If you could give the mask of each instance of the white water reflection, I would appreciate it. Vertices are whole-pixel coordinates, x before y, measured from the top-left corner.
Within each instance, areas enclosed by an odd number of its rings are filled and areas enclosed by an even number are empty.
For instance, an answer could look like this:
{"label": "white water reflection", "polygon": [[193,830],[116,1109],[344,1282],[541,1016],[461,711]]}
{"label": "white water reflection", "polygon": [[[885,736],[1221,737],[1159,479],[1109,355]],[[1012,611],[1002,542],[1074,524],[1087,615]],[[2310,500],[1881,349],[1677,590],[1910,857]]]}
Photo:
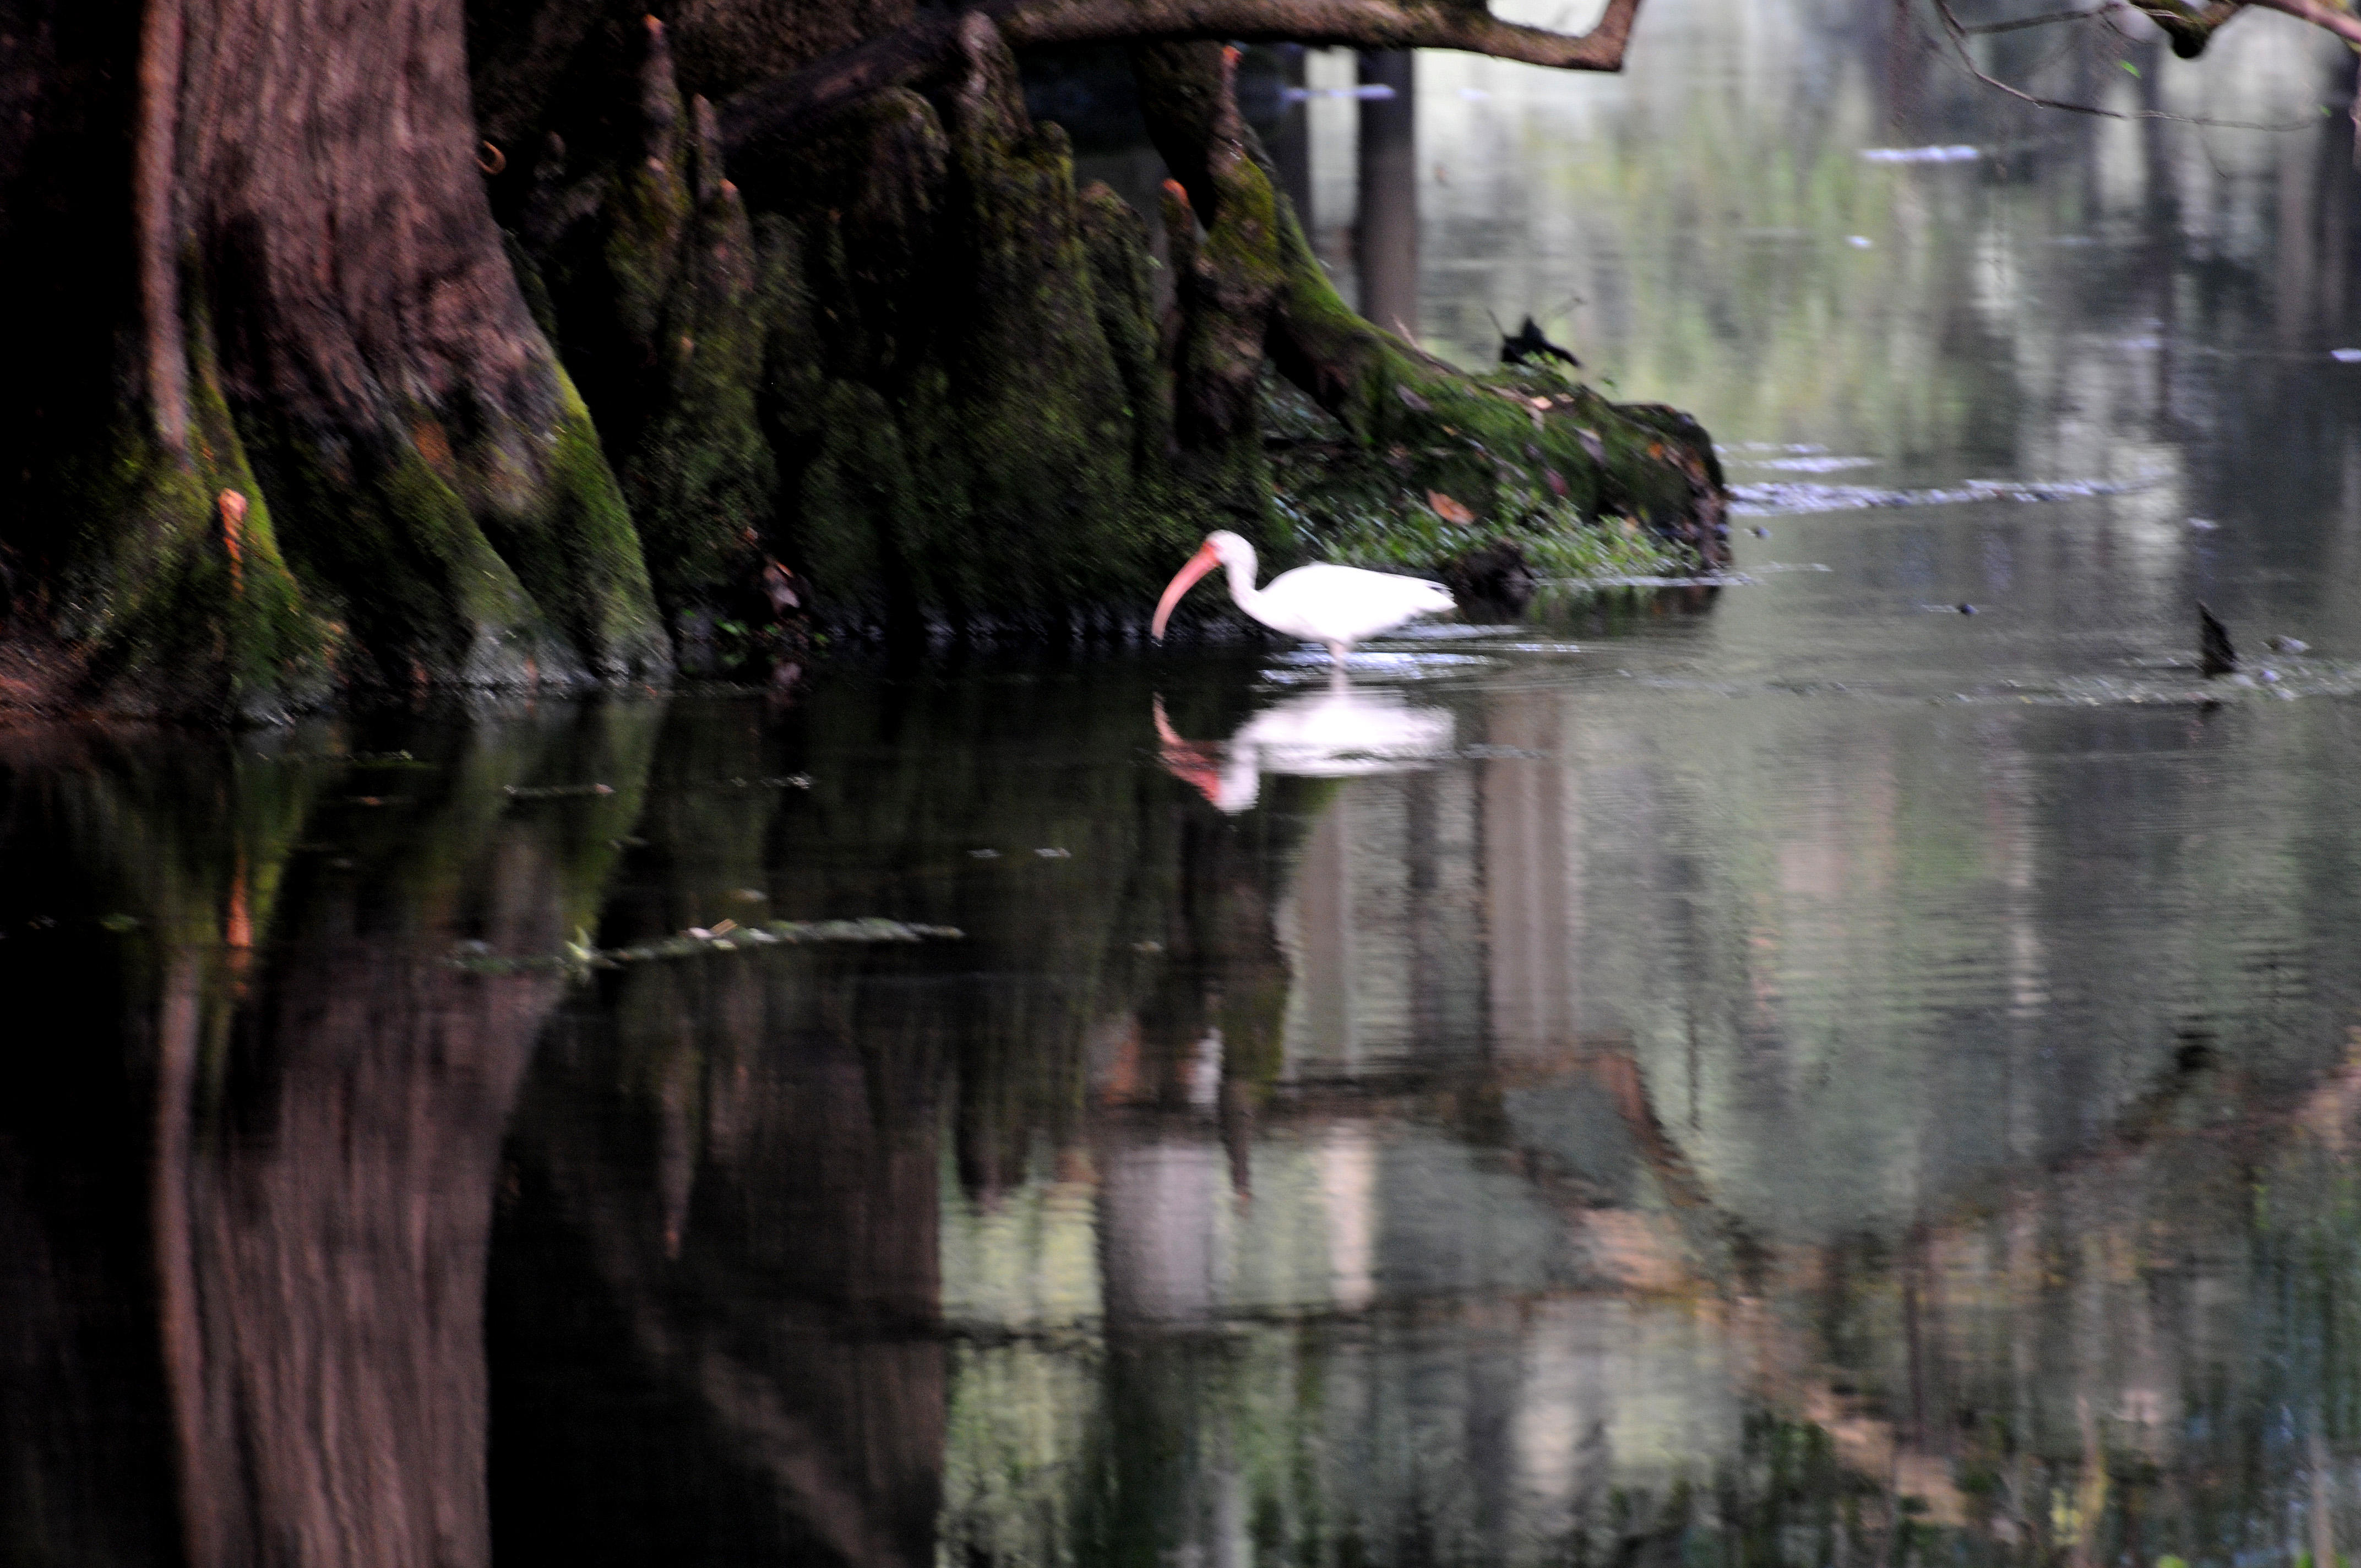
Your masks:
{"label": "white water reflection", "polygon": [[1397,691],[1355,687],[1340,673],[1321,690],[1283,699],[1258,712],[1224,741],[1186,740],[1172,729],[1159,697],[1153,707],[1161,760],[1167,771],[1191,785],[1225,814],[1242,813],[1257,804],[1264,773],[1319,778],[1352,777],[1418,766],[1449,751],[1453,742],[1454,720],[1446,709],[1412,706]]}

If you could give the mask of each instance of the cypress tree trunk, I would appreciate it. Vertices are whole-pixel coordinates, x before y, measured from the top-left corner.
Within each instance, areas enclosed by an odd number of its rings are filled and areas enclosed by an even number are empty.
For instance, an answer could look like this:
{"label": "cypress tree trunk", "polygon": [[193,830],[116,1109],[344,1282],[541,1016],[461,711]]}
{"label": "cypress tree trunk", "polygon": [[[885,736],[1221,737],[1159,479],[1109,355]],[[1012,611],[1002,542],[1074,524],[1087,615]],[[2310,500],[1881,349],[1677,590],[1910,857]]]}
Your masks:
{"label": "cypress tree trunk", "polygon": [[9,24],[48,42],[47,59],[23,71],[39,96],[32,137],[0,154],[5,284],[42,304],[8,321],[0,357],[62,372],[11,388],[1,433],[28,503],[5,529],[18,579],[45,588],[47,614],[126,706],[267,710],[335,675],[355,681],[566,682],[659,674],[669,666],[637,542],[585,409],[526,308],[482,190],[458,0],[161,0],[92,9],[16,0]]}

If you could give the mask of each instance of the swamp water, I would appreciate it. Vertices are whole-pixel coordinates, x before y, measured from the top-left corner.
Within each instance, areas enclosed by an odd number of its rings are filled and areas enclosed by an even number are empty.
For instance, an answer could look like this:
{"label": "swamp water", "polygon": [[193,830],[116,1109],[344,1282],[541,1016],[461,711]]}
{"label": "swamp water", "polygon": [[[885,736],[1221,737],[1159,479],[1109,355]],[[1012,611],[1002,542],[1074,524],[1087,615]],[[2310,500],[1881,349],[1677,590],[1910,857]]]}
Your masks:
{"label": "swamp water", "polygon": [[[1457,60],[1423,62],[1425,318],[1440,346],[1474,356],[1489,323],[1580,296],[1552,325],[1623,390],[1697,409],[1753,499],[1725,588],[1549,596],[1517,626],[1442,627],[1371,650],[1343,687],[1284,649],[826,669],[781,699],[686,695],[365,716],[241,739],[19,729],[0,733],[0,981],[11,1003],[0,1118],[0,1551],[8,1563],[2327,1563],[2361,1540],[2361,366],[2345,365],[2350,137],[2054,120],[1977,96],[1881,7],[1653,0],[1625,82],[1576,82]],[[2337,101],[2351,65],[2255,16],[2193,69],[2140,51],[2048,67],[2059,93],[2267,120]],[[2201,597],[2241,641],[2244,681],[2194,672]],[[1864,159],[1918,145],[1978,147],[1973,160]]]}

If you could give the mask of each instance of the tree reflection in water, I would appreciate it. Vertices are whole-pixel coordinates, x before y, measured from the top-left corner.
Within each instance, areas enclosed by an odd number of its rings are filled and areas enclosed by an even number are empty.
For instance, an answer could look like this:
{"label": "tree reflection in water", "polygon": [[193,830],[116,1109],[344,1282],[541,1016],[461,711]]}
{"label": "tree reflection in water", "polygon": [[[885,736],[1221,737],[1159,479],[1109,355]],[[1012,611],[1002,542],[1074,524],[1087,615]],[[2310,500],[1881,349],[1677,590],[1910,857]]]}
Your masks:
{"label": "tree reflection in water", "polygon": [[[470,728],[383,727],[388,754],[371,757],[308,730],[263,746],[13,732],[5,765],[8,987],[41,1022],[16,1034],[18,1092],[8,1097],[5,1209],[25,1238],[0,1280],[53,1335],[23,1347],[30,1376],[9,1380],[14,1541],[30,1562],[182,1559],[199,1567],[262,1562],[480,1563],[490,1556],[481,1312],[494,1182],[514,1091],[564,981],[554,975],[468,976],[448,962],[457,943],[546,952],[594,908],[620,836],[636,817],[656,713],[625,707],[558,712]],[[607,794],[549,809],[512,811],[505,788],[587,777],[613,781]]]}
{"label": "tree reflection in water", "polygon": [[[0,1539],[24,1562],[947,1561],[1649,1562],[2105,1561],[2331,1552],[2352,1528],[2356,1069],[2331,971],[2213,980],[2209,1016],[2116,1061],[2023,1014],[1897,1009],[1879,1043],[1830,1044],[1803,979],[1864,932],[1948,930],[1956,910],[1907,911],[1846,857],[1911,839],[1874,763],[1894,726],[1844,718],[1797,755],[1839,787],[1782,795],[1779,867],[1690,830],[1683,777],[1734,778],[1728,725],[1686,730],[1693,756],[1636,745],[1613,710],[1522,687],[1448,699],[1463,751],[1351,779],[1266,778],[1256,809],[1226,814],[1168,774],[1146,685],[1107,674],[909,685],[829,681],[785,716],[754,703],[621,704],[217,744],[14,734],[5,751],[0,968],[38,1009],[0,1126],[0,1302],[7,1312]],[[964,929],[945,946],[743,950],[603,970],[485,973],[451,957],[624,946],[736,911],[805,919],[876,914]],[[1960,971],[2006,998],[2108,948],[2091,910],[2130,902],[2135,858],[2101,854],[2096,903],[1977,902],[2003,959]],[[1979,740],[1993,767],[1912,786],[1962,791],[1994,848],[2088,833],[2034,809],[2032,731]],[[1191,691],[1166,717],[1172,734],[1229,734],[1251,718]],[[1796,1075],[1808,1041],[1842,1059],[1828,1092]],[[1974,1073],[1997,1061],[2018,1086],[1979,1099]]]}

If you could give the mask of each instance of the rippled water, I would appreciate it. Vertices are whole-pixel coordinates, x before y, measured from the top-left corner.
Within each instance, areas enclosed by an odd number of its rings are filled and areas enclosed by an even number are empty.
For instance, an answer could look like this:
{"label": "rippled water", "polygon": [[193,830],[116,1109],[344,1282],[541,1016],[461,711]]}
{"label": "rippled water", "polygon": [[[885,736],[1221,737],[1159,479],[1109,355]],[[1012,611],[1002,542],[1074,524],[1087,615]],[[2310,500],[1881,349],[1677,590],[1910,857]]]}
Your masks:
{"label": "rippled water", "polygon": [[[1485,319],[1581,294],[1560,330],[1627,390],[1700,409],[1759,493],[1721,587],[1551,590],[1520,625],[1442,625],[1363,652],[1339,685],[1318,655],[1257,646],[1136,657],[841,662],[783,696],[690,696],[379,713],[232,740],[137,731],[0,730],[0,981],[12,1003],[0,1134],[0,1550],[6,1563],[1725,1563],[2325,1564],[2361,1535],[2361,819],[2354,367],[2343,364],[2350,139],[2046,121],[1968,93],[1878,9],[1653,0],[1628,82],[1587,83],[1458,60],[1425,66],[1427,324],[1471,359]],[[2088,90],[2247,118],[2351,71],[2257,16],[2230,30],[2206,77],[2092,68]],[[2197,672],[2201,598],[2240,643],[2238,676]],[[1926,146],[1979,156],[1872,161],[1861,149]]]}

